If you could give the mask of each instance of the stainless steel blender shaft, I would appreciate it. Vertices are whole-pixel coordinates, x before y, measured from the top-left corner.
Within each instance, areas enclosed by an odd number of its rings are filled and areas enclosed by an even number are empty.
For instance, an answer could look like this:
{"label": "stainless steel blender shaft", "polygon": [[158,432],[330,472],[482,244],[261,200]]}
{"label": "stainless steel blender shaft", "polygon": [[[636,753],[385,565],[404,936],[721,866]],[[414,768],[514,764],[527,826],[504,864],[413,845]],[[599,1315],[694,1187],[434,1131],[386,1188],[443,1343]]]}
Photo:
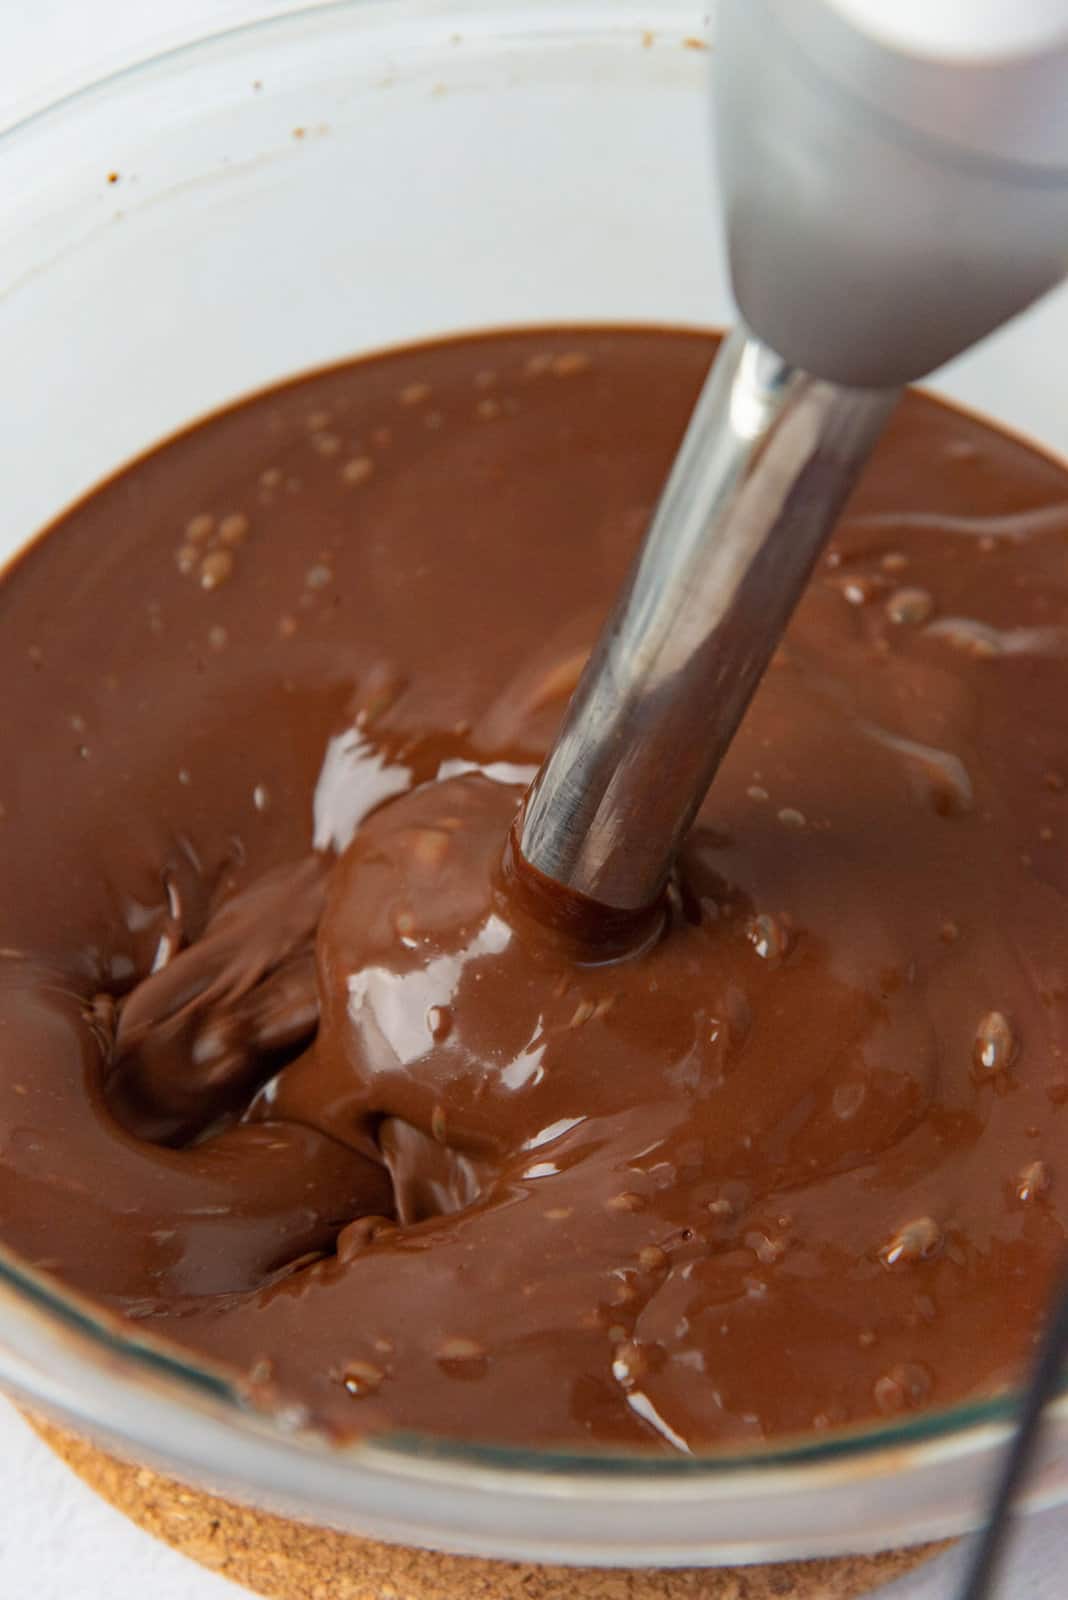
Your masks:
{"label": "stainless steel blender shaft", "polygon": [[814,562],[899,392],[848,388],[794,369],[742,327],[727,337],[709,374],[642,547],[576,690],[557,740],[527,796],[518,834],[522,856],[544,876],[614,910],[639,910],[657,899],[673,860],[805,585]]}

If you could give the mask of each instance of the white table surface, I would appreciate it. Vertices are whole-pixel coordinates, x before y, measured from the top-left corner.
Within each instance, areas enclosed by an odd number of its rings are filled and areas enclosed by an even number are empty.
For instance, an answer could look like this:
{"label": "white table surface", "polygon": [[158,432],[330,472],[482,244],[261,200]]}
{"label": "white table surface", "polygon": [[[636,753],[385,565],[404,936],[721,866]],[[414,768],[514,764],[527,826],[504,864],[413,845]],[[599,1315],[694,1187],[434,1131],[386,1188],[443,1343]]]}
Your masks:
{"label": "white table surface", "polygon": [[[133,1526],[94,1495],[47,1450],[8,1404],[0,1399],[0,1596],[38,1600],[197,1600],[235,1600],[245,1591],[200,1569]],[[246,19],[296,7],[300,0],[0,0],[0,129],[83,82],[203,32],[216,31]],[[1068,1592],[1068,1509],[1032,1518],[1021,1526],[1000,1589],[1000,1600],[1063,1600]],[[951,1600],[958,1556],[933,1562],[924,1573],[880,1591],[880,1600]]]}

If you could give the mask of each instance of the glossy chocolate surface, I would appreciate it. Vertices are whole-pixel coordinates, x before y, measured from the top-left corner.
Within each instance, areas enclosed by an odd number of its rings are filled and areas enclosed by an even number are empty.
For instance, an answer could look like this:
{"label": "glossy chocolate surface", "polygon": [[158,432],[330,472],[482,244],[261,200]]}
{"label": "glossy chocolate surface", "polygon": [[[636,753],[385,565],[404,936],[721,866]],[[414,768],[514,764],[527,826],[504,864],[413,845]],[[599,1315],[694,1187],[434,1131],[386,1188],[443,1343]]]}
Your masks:
{"label": "glossy chocolate surface", "polygon": [[1010,1382],[1028,1352],[1065,1238],[1068,1075],[1068,473],[1020,443],[920,396],[907,397],[815,578],[689,840],[660,925],[628,960],[576,960],[573,943],[541,931],[500,870],[510,824],[646,521],[714,348],[698,334],[590,329],[496,335],[416,348],[308,377],[210,420],[132,466],[72,511],[0,584],[0,677],[6,686],[0,809],[0,1239],[149,1329],[235,1366],[261,1401],[295,1404],[339,1434],[391,1426],[534,1444],[694,1451],[947,1403]]}

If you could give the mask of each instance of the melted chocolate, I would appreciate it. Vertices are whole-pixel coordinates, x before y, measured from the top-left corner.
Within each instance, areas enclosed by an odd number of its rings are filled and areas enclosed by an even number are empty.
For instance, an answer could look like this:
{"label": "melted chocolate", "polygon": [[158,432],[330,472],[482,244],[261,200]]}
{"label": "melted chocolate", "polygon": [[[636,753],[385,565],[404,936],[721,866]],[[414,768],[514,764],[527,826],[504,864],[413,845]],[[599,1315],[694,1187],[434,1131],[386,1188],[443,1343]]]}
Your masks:
{"label": "melted chocolate", "polygon": [[0,588],[0,673],[8,687],[0,810],[0,1238],[149,1329],[234,1366],[262,1399],[294,1402],[338,1434],[392,1426],[500,1440],[694,1450],[949,1402],[1011,1381],[1029,1348],[1064,1240],[1068,888],[1068,473],[1023,445],[918,395],[906,399],[794,621],[686,847],[660,924],[628,959],[594,961],[520,908],[500,864],[513,817],[640,535],[714,348],[710,338],[648,330],[502,334],[399,352],[301,380],[220,415],[138,462],[84,502],[16,564]]}

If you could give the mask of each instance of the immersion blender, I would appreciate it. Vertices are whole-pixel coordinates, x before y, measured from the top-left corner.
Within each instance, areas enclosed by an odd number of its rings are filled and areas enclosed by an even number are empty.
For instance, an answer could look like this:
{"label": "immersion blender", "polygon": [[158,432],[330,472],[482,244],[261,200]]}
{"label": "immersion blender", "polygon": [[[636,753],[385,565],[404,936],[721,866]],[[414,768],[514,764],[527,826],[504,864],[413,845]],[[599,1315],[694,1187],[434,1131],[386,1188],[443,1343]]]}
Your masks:
{"label": "immersion blender", "polygon": [[731,277],[742,317],[713,364],[644,541],[518,820],[516,843],[531,880],[624,914],[653,904],[840,510],[904,385],[963,351],[1038,298],[1068,271],[1068,0],[721,0],[716,41],[714,108]]}
{"label": "immersion blender", "polygon": [[[557,897],[630,914],[653,904],[831,528],[903,386],[962,352],[1041,296],[1068,272],[1068,0],[720,0],[714,99],[731,276],[742,319],[714,362],[640,551],[516,823],[518,853]],[[1068,1279],[1066,1274],[1020,1409],[1016,1433],[999,1475],[985,1529],[966,1566],[959,1600],[987,1600],[998,1568],[1012,1502],[1036,1448],[1043,1408],[1057,1389],[1068,1344]]]}

